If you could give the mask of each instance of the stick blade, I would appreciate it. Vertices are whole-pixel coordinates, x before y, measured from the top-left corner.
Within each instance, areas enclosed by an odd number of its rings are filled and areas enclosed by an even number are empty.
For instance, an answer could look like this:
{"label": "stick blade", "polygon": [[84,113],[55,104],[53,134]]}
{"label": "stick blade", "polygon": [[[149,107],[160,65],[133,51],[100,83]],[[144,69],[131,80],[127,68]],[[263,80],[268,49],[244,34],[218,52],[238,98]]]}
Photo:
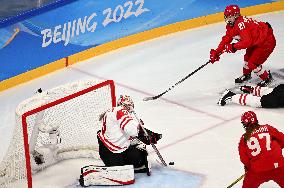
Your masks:
{"label": "stick blade", "polygon": [[154,99],[153,97],[146,97],[142,99],[144,100],[143,101],[155,100]]}

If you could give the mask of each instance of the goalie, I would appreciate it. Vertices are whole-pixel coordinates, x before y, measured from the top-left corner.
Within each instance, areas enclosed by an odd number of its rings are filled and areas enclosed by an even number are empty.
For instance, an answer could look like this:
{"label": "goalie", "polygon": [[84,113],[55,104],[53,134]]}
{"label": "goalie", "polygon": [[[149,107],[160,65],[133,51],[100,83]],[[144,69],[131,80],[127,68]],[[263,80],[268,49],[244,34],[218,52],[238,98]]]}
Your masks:
{"label": "goalie", "polygon": [[[141,127],[143,123],[142,121],[138,122],[132,115],[134,104],[130,96],[125,95],[121,95],[117,102],[117,107],[112,108],[100,115],[100,120],[102,124],[102,128],[97,134],[99,146],[99,154],[106,167],[91,166],[87,166],[87,172],[82,168],[80,179],[80,183],[82,186],[97,185],[122,185],[134,183],[134,179],[129,178],[133,172],[133,167],[135,173],[147,173],[147,175],[151,175],[151,168],[148,159],[148,153],[145,145],[156,144],[159,139],[161,139],[161,134],[158,134],[146,129],[149,137],[146,137]],[[119,172],[121,168],[124,169],[124,172]],[[116,182],[112,181],[115,175]],[[132,168],[132,169],[129,168],[129,164]],[[102,178],[107,177],[109,178]]]}

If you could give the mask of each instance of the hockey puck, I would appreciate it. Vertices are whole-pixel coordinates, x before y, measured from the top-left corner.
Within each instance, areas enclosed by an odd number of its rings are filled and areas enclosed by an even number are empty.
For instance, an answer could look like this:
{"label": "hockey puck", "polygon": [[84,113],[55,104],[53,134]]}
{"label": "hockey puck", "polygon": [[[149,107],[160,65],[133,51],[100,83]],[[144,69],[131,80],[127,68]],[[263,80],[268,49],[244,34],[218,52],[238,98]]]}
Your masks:
{"label": "hockey puck", "polygon": [[174,162],[169,162],[169,165],[174,165]]}

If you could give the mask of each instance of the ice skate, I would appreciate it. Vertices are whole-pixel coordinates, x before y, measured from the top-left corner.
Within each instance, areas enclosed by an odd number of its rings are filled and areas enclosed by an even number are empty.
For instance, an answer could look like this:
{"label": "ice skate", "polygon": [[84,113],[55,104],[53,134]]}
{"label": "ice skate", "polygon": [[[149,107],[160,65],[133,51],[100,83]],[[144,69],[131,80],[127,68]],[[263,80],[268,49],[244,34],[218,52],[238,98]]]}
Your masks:
{"label": "ice skate", "polygon": [[272,77],[272,73],[271,75],[270,71],[268,71],[269,73],[268,77],[264,80],[263,80],[257,84],[258,86],[262,87],[266,87],[272,84],[272,83],[274,79]]}
{"label": "ice skate", "polygon": [[246,75],[243,75],[235,79],[235,83],[237,84],[241,84],[245,82],[246,82],[252,78],[251,75],[251,73],[250,73]]}
{"label": "ice skate", "polygon": [[235,93],[229,90],[226,90],[222,95],[217,104],[221,106],[223,106],[227,104],[227,103],[231,101],[233,95],[234,97]]}

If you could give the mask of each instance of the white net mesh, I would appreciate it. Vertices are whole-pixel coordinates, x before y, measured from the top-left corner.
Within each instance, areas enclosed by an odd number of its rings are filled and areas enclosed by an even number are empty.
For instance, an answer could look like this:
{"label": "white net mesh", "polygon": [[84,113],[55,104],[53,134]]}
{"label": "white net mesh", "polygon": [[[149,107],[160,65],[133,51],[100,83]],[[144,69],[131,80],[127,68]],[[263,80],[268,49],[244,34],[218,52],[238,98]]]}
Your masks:
{"label": "white net mesh", "polygon": [[[99,115],[108,109],[112,107],[113,101],[116,97],[112,96],[115,92],[111,92],[111,82],[107,82],[107,85],[99,88],[96,88],[98,81],[81,81],[74,83],[63,85],[36,95],[22,102],[16,109],[16,126],[14,131],[12,140],[10,144],[6,155],[0,165],[0,187],[4,187],[16,180],[22,180],[27,181],[26,164],[26,160],[24,148],[24,137],[28,138],[29,146],[31,151],[49,142],[49,134],[45,133],[39,132],[35,140],[31,136],[34,130],[35,122],[36,117],[41,113],[43,118],[39,119],[47,126],[59,126],[59,130],[62,141],[58,146],[59,150],[57,157],[58,161],[68,158],[87,157],[92,157],[99,158],[98,152],[97,135],[96,137],[97,132],[100,128],[99,119]],[[42,106],[49,106],[46,109],[38,111],[26,117],[27,127],[27,135],[23,135],[22,115],[28,111],[36,109]],[[33,160],[32,154],[30,157]]]}

